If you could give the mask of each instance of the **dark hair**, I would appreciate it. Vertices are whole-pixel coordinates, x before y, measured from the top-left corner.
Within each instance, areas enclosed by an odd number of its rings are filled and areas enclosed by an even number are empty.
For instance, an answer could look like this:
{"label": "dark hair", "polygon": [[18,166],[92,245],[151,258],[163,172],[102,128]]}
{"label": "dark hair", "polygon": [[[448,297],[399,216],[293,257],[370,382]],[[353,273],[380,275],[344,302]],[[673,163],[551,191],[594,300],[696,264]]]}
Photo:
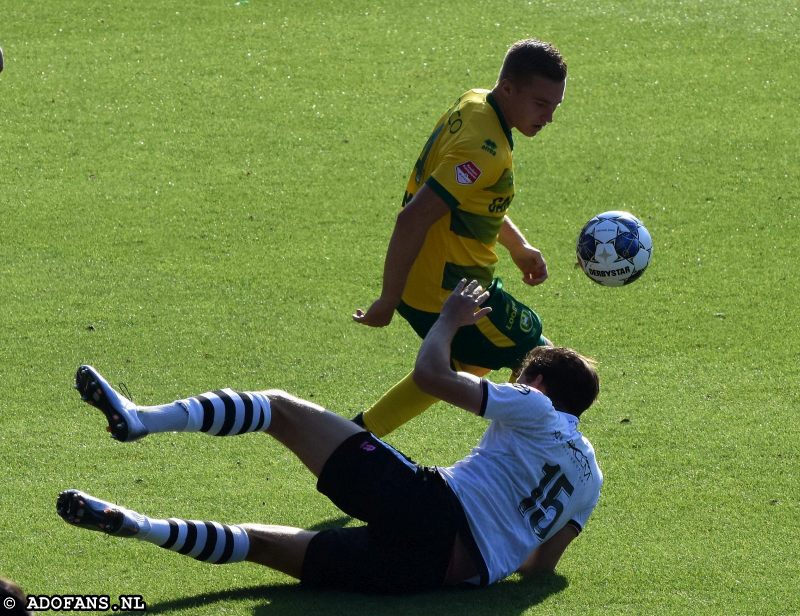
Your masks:
{"label": "dark hair", "polygon": [[528,81],[534,77],[544,77],[555,82],[565,81],[567,74],[567,66],[559,51],[552,44],[536,39],[524,39],[514,43],[507,52],[500,71],[499,80],[508,79],[517,84]]}
{"label": "dark hair", "polygon": [[595,362],[571,349],[563,347],[535,347],[525,358],[521,375],[526,383],[542,375],[547,395],[557,409],[571,414],[577,417],[593,403],[599,394],[599,377],[595,368]]}

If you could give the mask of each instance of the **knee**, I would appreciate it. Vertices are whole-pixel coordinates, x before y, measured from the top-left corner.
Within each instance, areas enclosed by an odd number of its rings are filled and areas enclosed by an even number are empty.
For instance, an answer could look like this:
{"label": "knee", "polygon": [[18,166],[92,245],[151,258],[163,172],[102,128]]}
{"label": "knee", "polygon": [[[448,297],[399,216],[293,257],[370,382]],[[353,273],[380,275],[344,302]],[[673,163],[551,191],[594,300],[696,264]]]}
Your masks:
{"label": "knee", "polygon": [[286,412],[293,404],[297,399],[285,391],[278,389],[269,389],[258,393],[269,401],[269,402],[273,415]]}
{"label": "knee", "polygon": [[296,427],[308,419],[310,413],[322,412],[325,410],[315,404],[299,398],[290,394],[285,391],[276,389],[258,392],[269,400],[273,425],[279,424],[282,426],[292,426]]}
{"label": "knee", "polygon": [[277,410],[284,413],[288,412],[293,413],[304,410],[324,411],[324,409],[318,405],[290,394],[285,391],[277,389],[272,389],[259,392],[261,396],[265,396],[269,400],[273,413]]}
{"label": "knee", "polygon": [[261,390],[253,392],[255,395],[268,400],[271,405],[277,400],[284,396],[288,395],[285,391],[277,389],[269,389],[267,390]]}
{"label": "knee", "polygon": [[267,397],[272,404],[275,401],[291,397],[286,391],[278,389],[269,389],[267,390],[259,391],[258,393],[263,396]]}
{"label": "knee", "polygon": [[285,391],[278,389],[271,389],[257,392],[257,394],[269,402],[271,417],[273,422],[277,419],[280,421],[286,414],[291,396]]}

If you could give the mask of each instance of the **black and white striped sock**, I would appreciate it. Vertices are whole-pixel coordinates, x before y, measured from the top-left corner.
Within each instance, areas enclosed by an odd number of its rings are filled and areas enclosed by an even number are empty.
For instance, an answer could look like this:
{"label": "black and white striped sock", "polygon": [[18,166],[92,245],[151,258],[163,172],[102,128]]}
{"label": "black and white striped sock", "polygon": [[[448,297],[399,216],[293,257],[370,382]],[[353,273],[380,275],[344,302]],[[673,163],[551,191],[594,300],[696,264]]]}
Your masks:
{"label": "black and white striped sock", "polygon": [[150,407],[140,407],[137,411],[137,416],[149,433],[169,432],[173,431],[188,432],[200,431],[215,436],[229,436],[268,430],[271,418],[271,410],[269,398],[263,392],[239,392],[228,388],[202,394],[163,405]]}
{"label": "black and white striped sock", "polygon": [[223,524],[215,522],[186,520],[176,518],[162,519],[152,519],[142,516],[143,520],[140,524],[140,531],[134,537],[210,564],[222,564],[240,562],[246,559],[249,549],[249,538],[245,530],[240,526]]}
{"label": "black and white striped sock", "polygon": [[224,389],[195,396],[181,402],[187,410],[189,417],[186,431],[200,431],[215,436],[229,436],[264,430],[268,429],[271,418],[270,402],[265,394],[258,392],[237,392],[230,389]]}

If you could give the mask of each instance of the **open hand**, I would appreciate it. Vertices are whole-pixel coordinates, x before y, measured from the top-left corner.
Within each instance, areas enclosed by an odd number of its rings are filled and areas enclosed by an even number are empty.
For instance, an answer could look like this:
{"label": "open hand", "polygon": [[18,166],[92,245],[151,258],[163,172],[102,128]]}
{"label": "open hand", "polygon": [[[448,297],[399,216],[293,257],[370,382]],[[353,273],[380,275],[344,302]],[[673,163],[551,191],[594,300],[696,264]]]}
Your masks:
{"label": "open hand", "polygon": [[489,297],[489,292],[483,289],[477,281],[473,280],[469,282],[463,278],[456,286],[442,307],[440,318],[449,320],[459,327],[476,323],[479,319],[491,312],[491,307],[480,307]]}

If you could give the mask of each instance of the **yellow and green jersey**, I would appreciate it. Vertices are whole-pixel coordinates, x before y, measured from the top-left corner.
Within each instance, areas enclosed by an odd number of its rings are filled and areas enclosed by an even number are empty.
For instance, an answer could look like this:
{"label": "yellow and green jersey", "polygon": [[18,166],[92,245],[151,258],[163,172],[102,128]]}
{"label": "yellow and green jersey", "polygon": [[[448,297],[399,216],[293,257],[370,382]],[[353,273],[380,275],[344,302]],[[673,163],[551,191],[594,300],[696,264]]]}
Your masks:
{"label": "yellow and green jersey", "polygon": [[403,303],[418,310],[438,313],[444,301],[461,278],[476,279],[486,288],[491,283],[497,258],[495,247],[502,222],[514,195],[512,154],[513,144],[511,131],[489,90],[473,89],[462,95],[442,117],[425,145],[408,182],[403,205],[410,201],[422,185],[426,184],[446,202],[450,212],[431,226],[423,246],[412,267],[402,297]]}

